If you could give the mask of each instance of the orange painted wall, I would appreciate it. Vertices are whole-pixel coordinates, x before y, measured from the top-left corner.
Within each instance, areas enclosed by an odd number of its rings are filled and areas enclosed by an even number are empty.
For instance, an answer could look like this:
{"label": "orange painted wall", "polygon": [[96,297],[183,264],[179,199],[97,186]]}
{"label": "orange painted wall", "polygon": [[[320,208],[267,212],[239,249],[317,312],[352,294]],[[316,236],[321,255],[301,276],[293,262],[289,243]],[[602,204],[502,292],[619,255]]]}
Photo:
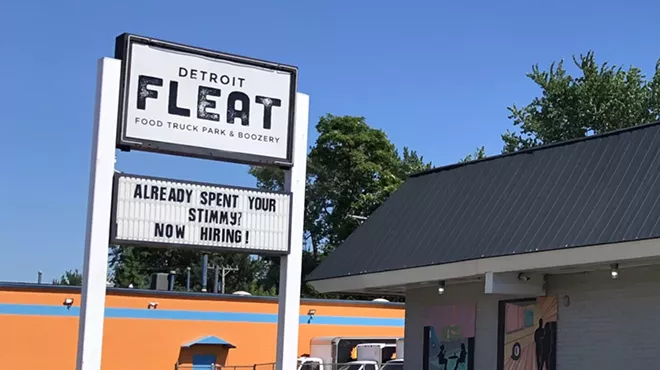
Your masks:
{"label": "orange painted wall", "polygon": [[[215,335],[236,346],[226,354],[226,365],[250,365],[256,363],[272,363],[275,359],[277,325],[273,320],[277,312],[277,300],[270,298],[226,296],[196,293],[189,294],[121,289],[108,289],[104,329],[103,370],[124,370],[129,369],[152,370],[173,369],[176,362],[190,357],[190,350],[181,351],[181,345],[207,335]],[[47,286],[0,284],[0,346],[2,369],[30,369],[67,370],[75,368],[78,321],[79,289]],[[309,352],[309,342],[315,336],[403,336],[404,305],[362,302],[303,300],[300,313],[306,320],[309,309],[315,309],[316,313],[311,323],[300,323],[299,354]],[[257,314],[267,314],[269,322],[237,322],[231,320],[197,319],[200,315],[218,314],[227,313],[251,318]],[[158,318],[149,316],[166,313],[186,316],[186,319]],[[74,306],[69,310],[62,305],[65,298],[74,298]],[[158,310],[147,310],[148,302],[158,302]],[[200,347],[192,347],[193,353]]]}

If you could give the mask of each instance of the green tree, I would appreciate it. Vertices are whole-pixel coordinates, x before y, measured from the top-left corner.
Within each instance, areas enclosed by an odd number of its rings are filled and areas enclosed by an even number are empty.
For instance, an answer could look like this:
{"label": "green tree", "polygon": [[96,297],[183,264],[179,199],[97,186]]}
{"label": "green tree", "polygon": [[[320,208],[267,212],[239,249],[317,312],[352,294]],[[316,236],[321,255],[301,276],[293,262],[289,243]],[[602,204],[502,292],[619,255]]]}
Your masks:
{"label": "green tree", "polygon": [[409,175],[417,173],[428,170],[433,166],[429,161],[428,163],[424,162],[423,157],[419,156],[416,151],[412,150],[404,146],[400,160],[399,167],[399,171],[397,174],[398,178],[405,180]]}
{"label": "green tree", "polygon": [[[191,290],[200,292],[202,285],[202,259],[203,253],[184,249],[159,249],[128,246],[130,247],[112,247],[110,254],[110,266],[113,272],[116,287],[126,287],[130,285],[136,288],[148,288],[152,273],[164,273],[175,272],[175,290],[184,290],[186,284],[187,268],[191,267]],[[231,292],[239,290],[250,291],[255,281],[262,279],[265,275],[267,265],[265,261],[260,258],[240,253],[208,253],[208,259],[209,267],[207,277],[207,290],[213,290],[214,278],[213,266],[226,266],[237,267],[239,271],[234,271],[226,276],[225,281],[226,291]]]}
{"label": "green tree", "polygon": [[515,104],[508,108],[514,125],[518,128],[517,132],[507,131],[502,137],[504,144],[503,152],[511,152],[536,146],[568,140],[651,122],[660,119],[660,59],[656,64],[653,76],[649,81],[640,69],[632,66],[626,69],[605,63],[598,64],[591,50],[586,55],[574,56],[573,61],[581,75],[573,76],[566,71],[563,60],[551,64],[549,70],[541,70],[538,65],[533,66],[532,71],[526,75],[541,88],[541,94],[524,107],[518,108]]}
{"label": "green tree", "polygon": [[78,269],[73,270],[68,270],[64,272],[60,279],[53,279],[52,284],[57,285],[82,286],[82,276]]}
{"label": "green tree", "polygon": [[[359,224],[353,216],[366,217],[397,189],[409,174],[429,169],[431,164],[426,162],[414,151],[404,148],[403,156],[399,156],[394,146],[383,131],[369,127],[363,117],[335,116],[329,114],[320,118],[316,128],[319,134],[318,139],[308,154],[305,220],[305,241],[310,247],[314,258],[318,258],[321,252],[339,245]],[[281,190],[283,186],[284,172],[279,169],[259,167],[251,167],[249,171],[256,178],[258,187],[273,190]]]}
{"label": "green tree", "polygon": [[[407,176],[430,168],[431,164],[426,162],[414,151],[404,148],[401,156],[397,151],[384,132],[370,127],[366,122],[364,117],[338,116],[329,114],[320,118],[316,128],[319,135],[315,143],[310,149],[308,156],[305,213],[305,249],[303,257],[303,275],[311,272],[325,255],[343,242],[360,224],[360,218],[367,217],[393,192],[401,185]],[[256,178],[258,187],[274,190],[282,189],[284,176],[282,170],[262,167],[251,167],[249,172]],[[279,261],[275,259],[269,261],[269,268],[266,286],[276,284],[279,273]],[[308,286],[302,286],[304,296],[316,295]]]}
{"label": "green tree", "polygon": [[471,154],[469,154],[461,160],[460,159],[459,163],[469,162],[470,161],[482,159],[486,157],[485,150],[485,146],[480,146],[482,147],[477,148],[475,152]]}

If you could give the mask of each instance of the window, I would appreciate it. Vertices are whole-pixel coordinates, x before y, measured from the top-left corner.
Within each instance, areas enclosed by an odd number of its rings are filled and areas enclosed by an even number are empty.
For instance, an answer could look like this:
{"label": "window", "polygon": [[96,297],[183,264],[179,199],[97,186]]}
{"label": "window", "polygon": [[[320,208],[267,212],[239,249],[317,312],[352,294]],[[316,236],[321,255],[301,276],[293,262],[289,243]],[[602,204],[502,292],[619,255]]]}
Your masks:
{"label": "window", "polygon": [[301,361],[298,361],[297,364],[297,368],[301,370],[317,370],[319,369],[319,365],[317,362],[313,361],[309,361],[305,362]]}

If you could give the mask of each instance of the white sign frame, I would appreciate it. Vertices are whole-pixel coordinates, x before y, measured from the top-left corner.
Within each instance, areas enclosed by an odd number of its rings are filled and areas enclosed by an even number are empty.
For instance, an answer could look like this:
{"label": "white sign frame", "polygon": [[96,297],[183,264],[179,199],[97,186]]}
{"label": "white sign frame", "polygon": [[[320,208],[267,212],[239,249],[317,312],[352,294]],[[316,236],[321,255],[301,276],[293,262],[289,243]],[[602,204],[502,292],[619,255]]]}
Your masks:
{"label": "white sign frame", "polygon": [[[122,60],[110,58],[100,58],[98,64],[95,111],[92,137],[85,245],[77,347],[76,370],[101,370],[103,344],[106,286],[108,267],[113,178],[115,171],[117,138],[119,118],[119,103]],[[293,135],[293,166],[285,169],[284,190],[292,193],[291,199],[290,244],[294,246],[287,255],[280,256],[280,270],[276,358],[276,370],[287,370],[294,369],[295,360],[298,356],[300,298],[302,270],[304,208],[306,177],[309,107],[309,96],[296,91],[295,128]]]}
{"label": "white sign frame", "polygon": [[[255,165],[288,168],[293,167],[293,154],[296,101],[298,71],[296,67],[215,51],[126,33],[116,37],[115,52],[115,58],[122,61],[122,72],[120,89],[119,116],[116,147],[124,151],[135,150],[237,163]],[[283,139],[287,139],[286,148],[286,155],[277,157],[255,154],[241,149],[232,151],[219,149],[208,146],[196,146],[150,139],[130,137],[127,132],[129,108],[129,93],[131,74],[131,62],[133,46],[138,44],[154,47],[164,51],[191,56],[197,58],[202,57],[224,63],[230,63],[250,68],[255,67],[275,72],[282,72],[290,74],[290,80],[287,129]],[[167,95],[162,91],[162,99],[166,99]]]}
{"label": "white sign frame", "polygon": [[[155,248],[177,248],[201,251],[216,252],[238,252],[263,255],[276,256],[286,255],[290,253],[291,235],[292,193],[288,192],[274,191],[243,187],[208,183],[204,182],[188,181],[159,177],[122,173],[114,173],[113,186],[110,231],[110,245],[133,246]],[[188,243],[174,239],[170,242],[147,240],[126,239],[118,237],[118,226],[117,222],[119,187],[119,181],[123,178],[130,178],[155,182],[165,183],[169,186],[173,185],[182,187],[199,186],[220,191],[225,190],[237,190],[249,192],[257,194],[274,194],[288,198],[288,213],[286,221],[288,230],[286,230],[286,250],[272,250],[253,248],[239,248],[226,245],[206,245],[198,243]],[[206,222],[199,225],[211,225]]]}

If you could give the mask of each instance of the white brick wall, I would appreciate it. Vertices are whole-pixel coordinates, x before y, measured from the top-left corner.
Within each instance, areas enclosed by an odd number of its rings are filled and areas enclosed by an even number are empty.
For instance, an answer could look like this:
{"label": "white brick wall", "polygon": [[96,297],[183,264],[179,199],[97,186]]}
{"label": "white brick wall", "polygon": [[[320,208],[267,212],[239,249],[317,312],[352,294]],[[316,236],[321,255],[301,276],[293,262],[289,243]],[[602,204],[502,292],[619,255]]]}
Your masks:
{"label": "white brick wall", "polygon": [[[549,293],[558,296],[559,302],[557,357],[557,370],[566,370],[597,369],[601,370],[618,369],[660,369],[660,269],[656,267],[622,270],[618,280],[612,280],[607,271],[587,274],[553,277],[549,283]],[[570,305],[566,308],[563,303],[564,294],[570,296]]]}
{"label": "white brick wall", "polygon": [[[557,370],[573,370],[596,369],[600,370],[641,369],[660,369],[660,266],[651,268],[623,269],[619,280],[612,280],[607,271],[550,277],[548,284],[548,294],[559,296],[559,310],[557,357]],[[497,322],[498,300],[517,297],[487,296],[483,294],[483,284],[449,285],[445,295],[439,296],[435,287],[411,290],[406,295],[405,370],[422,370],[423,324],[422,320],[424,305],[449,303],[477,302],[475,350],[475,370],[495,370],[497,359]],[[570,305],[566,308],[562,300],[565,295],[570,296]]]}

